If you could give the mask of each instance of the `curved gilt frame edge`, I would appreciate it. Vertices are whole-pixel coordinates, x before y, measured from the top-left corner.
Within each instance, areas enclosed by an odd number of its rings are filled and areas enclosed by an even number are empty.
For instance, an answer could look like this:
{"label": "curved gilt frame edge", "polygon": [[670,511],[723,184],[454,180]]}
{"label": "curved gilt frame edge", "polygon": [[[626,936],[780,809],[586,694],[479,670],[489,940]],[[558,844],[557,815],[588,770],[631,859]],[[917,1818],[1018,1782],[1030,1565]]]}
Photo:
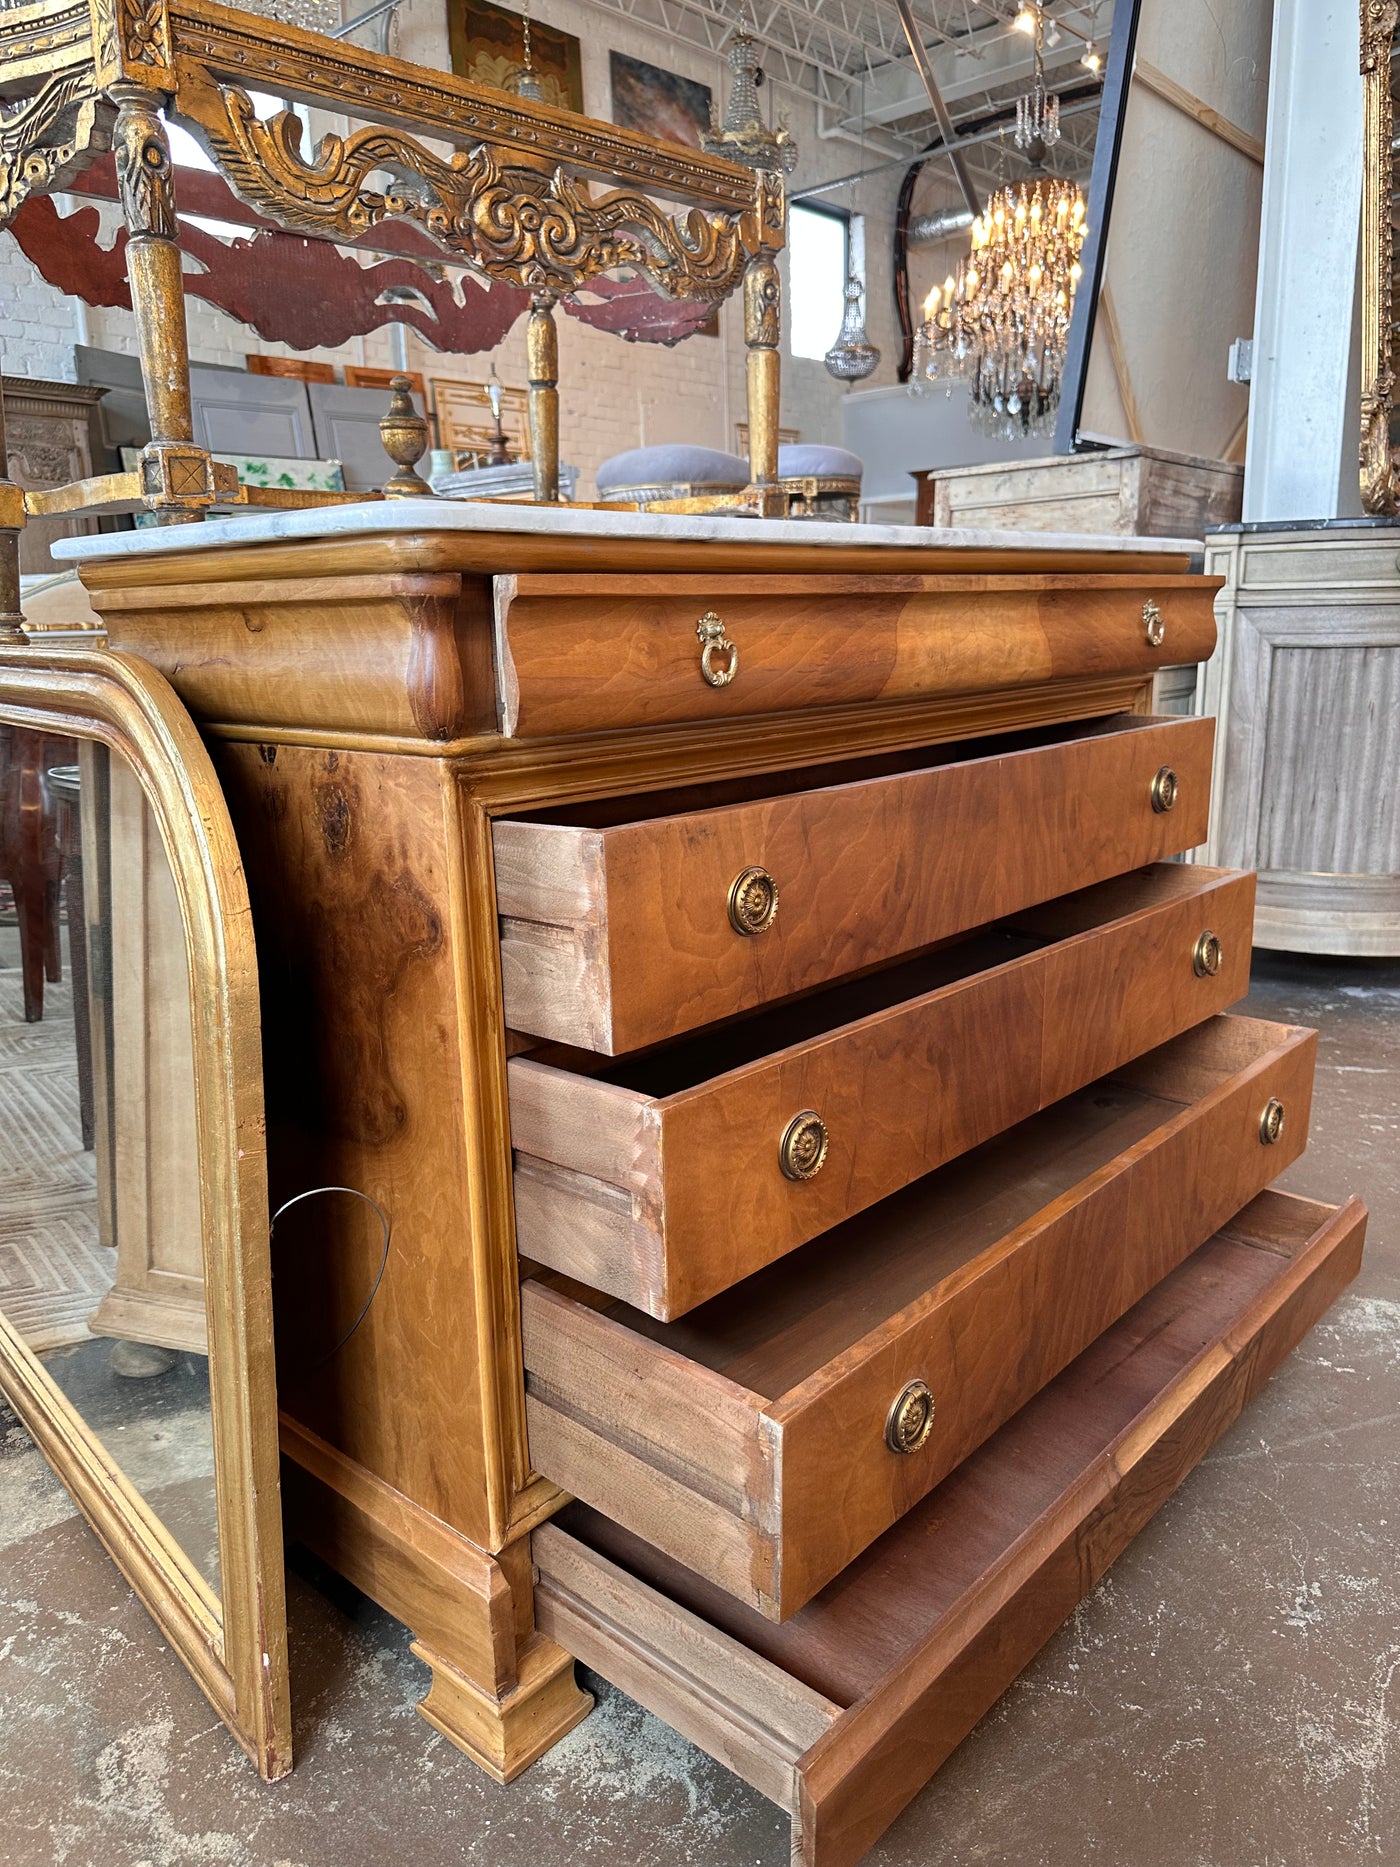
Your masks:
{"label": "curved gilt frame edge", "polygon": [[44,729],[99,740],[131,762],[155,815],[171,865],[186,929],[195,1053],[206,1065],[195,1074],[221,1573],[220,1597],[215,1597],[17,1335],[0,1316],[0,1384],[143,1603],[265,1779],[274,1780],[291,1768],[291,1744],[258,989],[251,915],[241,861],[216,774],[193,723],[165,678],[140,658],[102,650],[0,648],[0,713]]}
{"label": "curved gilt frame edge", "polygon": [[1400,510],[1400,488],[1389,434],[1394,404],[1394,364],[1391,339],[1393,240],[1390,206],[1393,181],[1393,106],[1390,88],[1390,59],[1400,7],[1395,0],[1361,0],[1361,69],[1363,81],[1364,158],[1361,237],[1362,325],[1362,368],[1359,467],[1361,502],[1366,513],[1391,516]]}

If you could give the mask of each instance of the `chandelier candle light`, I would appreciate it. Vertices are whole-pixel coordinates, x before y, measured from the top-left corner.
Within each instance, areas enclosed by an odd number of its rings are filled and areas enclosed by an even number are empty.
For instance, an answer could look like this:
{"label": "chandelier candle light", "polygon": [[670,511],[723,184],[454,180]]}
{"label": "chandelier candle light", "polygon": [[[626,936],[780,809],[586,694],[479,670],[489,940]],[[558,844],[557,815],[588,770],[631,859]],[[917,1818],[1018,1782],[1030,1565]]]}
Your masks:
{"label": "chandelier candle light", "polygon": [[1042,56],[1043,18],[1036,8],[1035,76],[1030,92],[1018,100],[1015,140],[1030,158],[1031,172],[1021,183],[1001,185],[971,229],[971,251],[953,276],[929,292],[916,340],[911,387],[916,393],[938,377],[966,379],[970,389],[969,417],[974,427],[993,437],[1011,439],[1050,430],[1057,410],[1074,295],[1081,275],[1080,257],[1087,231],[1084,200],[1077,182],[1045,173],[1044,153],[1059,137],[1059,102],[1045,92]]}

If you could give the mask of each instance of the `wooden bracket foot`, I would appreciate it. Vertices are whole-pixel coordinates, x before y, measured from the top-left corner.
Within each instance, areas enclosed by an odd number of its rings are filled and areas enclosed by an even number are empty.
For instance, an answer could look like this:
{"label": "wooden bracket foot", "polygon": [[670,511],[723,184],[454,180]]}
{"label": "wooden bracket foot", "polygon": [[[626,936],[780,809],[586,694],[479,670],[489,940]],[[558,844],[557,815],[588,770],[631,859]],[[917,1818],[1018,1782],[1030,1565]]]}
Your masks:
{"label": "wooden bracket foot", "polygon": [[417,1708],[426,1721],[444,1734],[501,1785],[511,1782],[587,1715],[595,1700],[577,1684],[573,1658],[551,1640],[538,1636],[520,1653],[517,1685],[499,1697],[484,1691],[425,1644],[416,1641],[410,1650],[433,1670],[431,1690]]}

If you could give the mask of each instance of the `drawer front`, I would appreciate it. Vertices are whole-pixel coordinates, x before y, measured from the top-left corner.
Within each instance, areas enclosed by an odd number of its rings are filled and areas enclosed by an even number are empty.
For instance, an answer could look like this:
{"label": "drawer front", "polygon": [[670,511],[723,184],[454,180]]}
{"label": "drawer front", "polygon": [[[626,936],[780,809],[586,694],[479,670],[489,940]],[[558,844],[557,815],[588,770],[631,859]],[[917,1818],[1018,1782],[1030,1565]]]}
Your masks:
{"label": "drawer front", "polygon": [[496,581],[498,687],[502,730],[508,735],[544,736],[733,717],[846,703],[980,693],[1091,677],[1147,675],[1164,666],[1206,660],[1213,651],[1215,578],[1141,573],[1124,575],[687,578],[534,575]]}
{"label": "drawer front", "polygon": [[[620,1054],[823,983],[1197,845],[1206,835],[1214,722],[1193,720],[1130,722],[1037,747],[701,812],[597,828],[503,820],[493,826],[505,1012],[512,1029],[610,1054]],[[751,871],[761,871],[777,887],[777,911],[758,931],[739,932],[732,898]],[[1171,807],[1154,808],[1154,780],[1163,769],[1176,775]]]}
{"label": "drawer front", "polygon": [[1358,1272],[1367,1215],[1356,1200],[1339,1209],[1266,1193],[1093,1346],[829,1589],[782,1627],[730,1601],[647,1546],[577,1504],[533,1536],[538,1627],[777,1803],[793,1818],[793,1867],[853,1867],[956,1747]]}
{"label": "drawer front", "polygon": [[[521,1290],[531,1456],[539,1472],[765,1614],[780,1620],[801,1606],[1300,1153],[1307,1133],[1316,1034],[1227,1017],[1164,1047],[1110,1086],[1084,1092],[1085,1121],[1095,1098],[1139,1092],[1159,1098],[1145,1130],[1064,1190],[1045,1186],[1046,1144],[1029,1123],[992,1159],[975,1166],[951,1220],[939,1174],[812,1247],[826,1258],[794,1259],[679,1326],[646,1325],[634,1312],[603,1313],[603,1299],[554,1281],[529,1279]],[[932,1395],[932,1427],[911,1451],[890,1445],[894,1403],[917,1382]],[[903,1290],[902,1304],[851,1342],[832,1321],[833,1310],[860,1314],[881,1288]],[[961,1236],[1018,1201],[1030,1214],[967,1255]],[[1041,1117],[1072,1160],[1078,1144],[1069,1111]],[[833,1350],[819,1366],[793,1362],[793,1343],[802,1337]],[[1265,1141],[1260,1121],[1274,1098],[1286,1113],[1281,1134]],[[882,1282],[892,1261],[920,1263]],[[1008,1166],[1025,1149],[1020,1188]],[[809,1307],[792,1285],[810,1278]],[[909,1301],[909,1276],[929,1280]]]}
{"label": "drawer front", "polygon": [[[669,1321],[920,1176],[1239,1000],[1247,991],[1254,882],[1251,875],[1163,864],[1017,922],[1056,942],[661,1098],[517,1056],[509,1065],[518,1247],[522,1255]],[[801,1116],[817,1119],[826,1153],[812,1178],[799,1178],[784,1167],[783,1140]]]}

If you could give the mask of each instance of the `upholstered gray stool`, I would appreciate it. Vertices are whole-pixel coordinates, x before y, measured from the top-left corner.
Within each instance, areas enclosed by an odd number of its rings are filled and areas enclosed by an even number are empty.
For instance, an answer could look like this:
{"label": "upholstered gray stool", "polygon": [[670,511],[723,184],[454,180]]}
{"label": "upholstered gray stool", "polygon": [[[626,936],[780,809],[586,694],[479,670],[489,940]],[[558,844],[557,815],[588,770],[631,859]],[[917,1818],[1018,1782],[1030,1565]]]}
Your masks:
{"label": "upholstered gray stool", "polygon": [[781,446],[778,451],[778,482],[790,498],[790,517],[853,522],[857,517],[863,470],[862,457],[835,445],[798,443]]}
{"label": "upholstered gray stool", "polygon": [[609,458],[597,470],[596,482],[599,499],[644,503],[649,501],[709,496],[741,492],[749,483],[749,466],[743,458],[715,449],[684,443],[635,448]]}

